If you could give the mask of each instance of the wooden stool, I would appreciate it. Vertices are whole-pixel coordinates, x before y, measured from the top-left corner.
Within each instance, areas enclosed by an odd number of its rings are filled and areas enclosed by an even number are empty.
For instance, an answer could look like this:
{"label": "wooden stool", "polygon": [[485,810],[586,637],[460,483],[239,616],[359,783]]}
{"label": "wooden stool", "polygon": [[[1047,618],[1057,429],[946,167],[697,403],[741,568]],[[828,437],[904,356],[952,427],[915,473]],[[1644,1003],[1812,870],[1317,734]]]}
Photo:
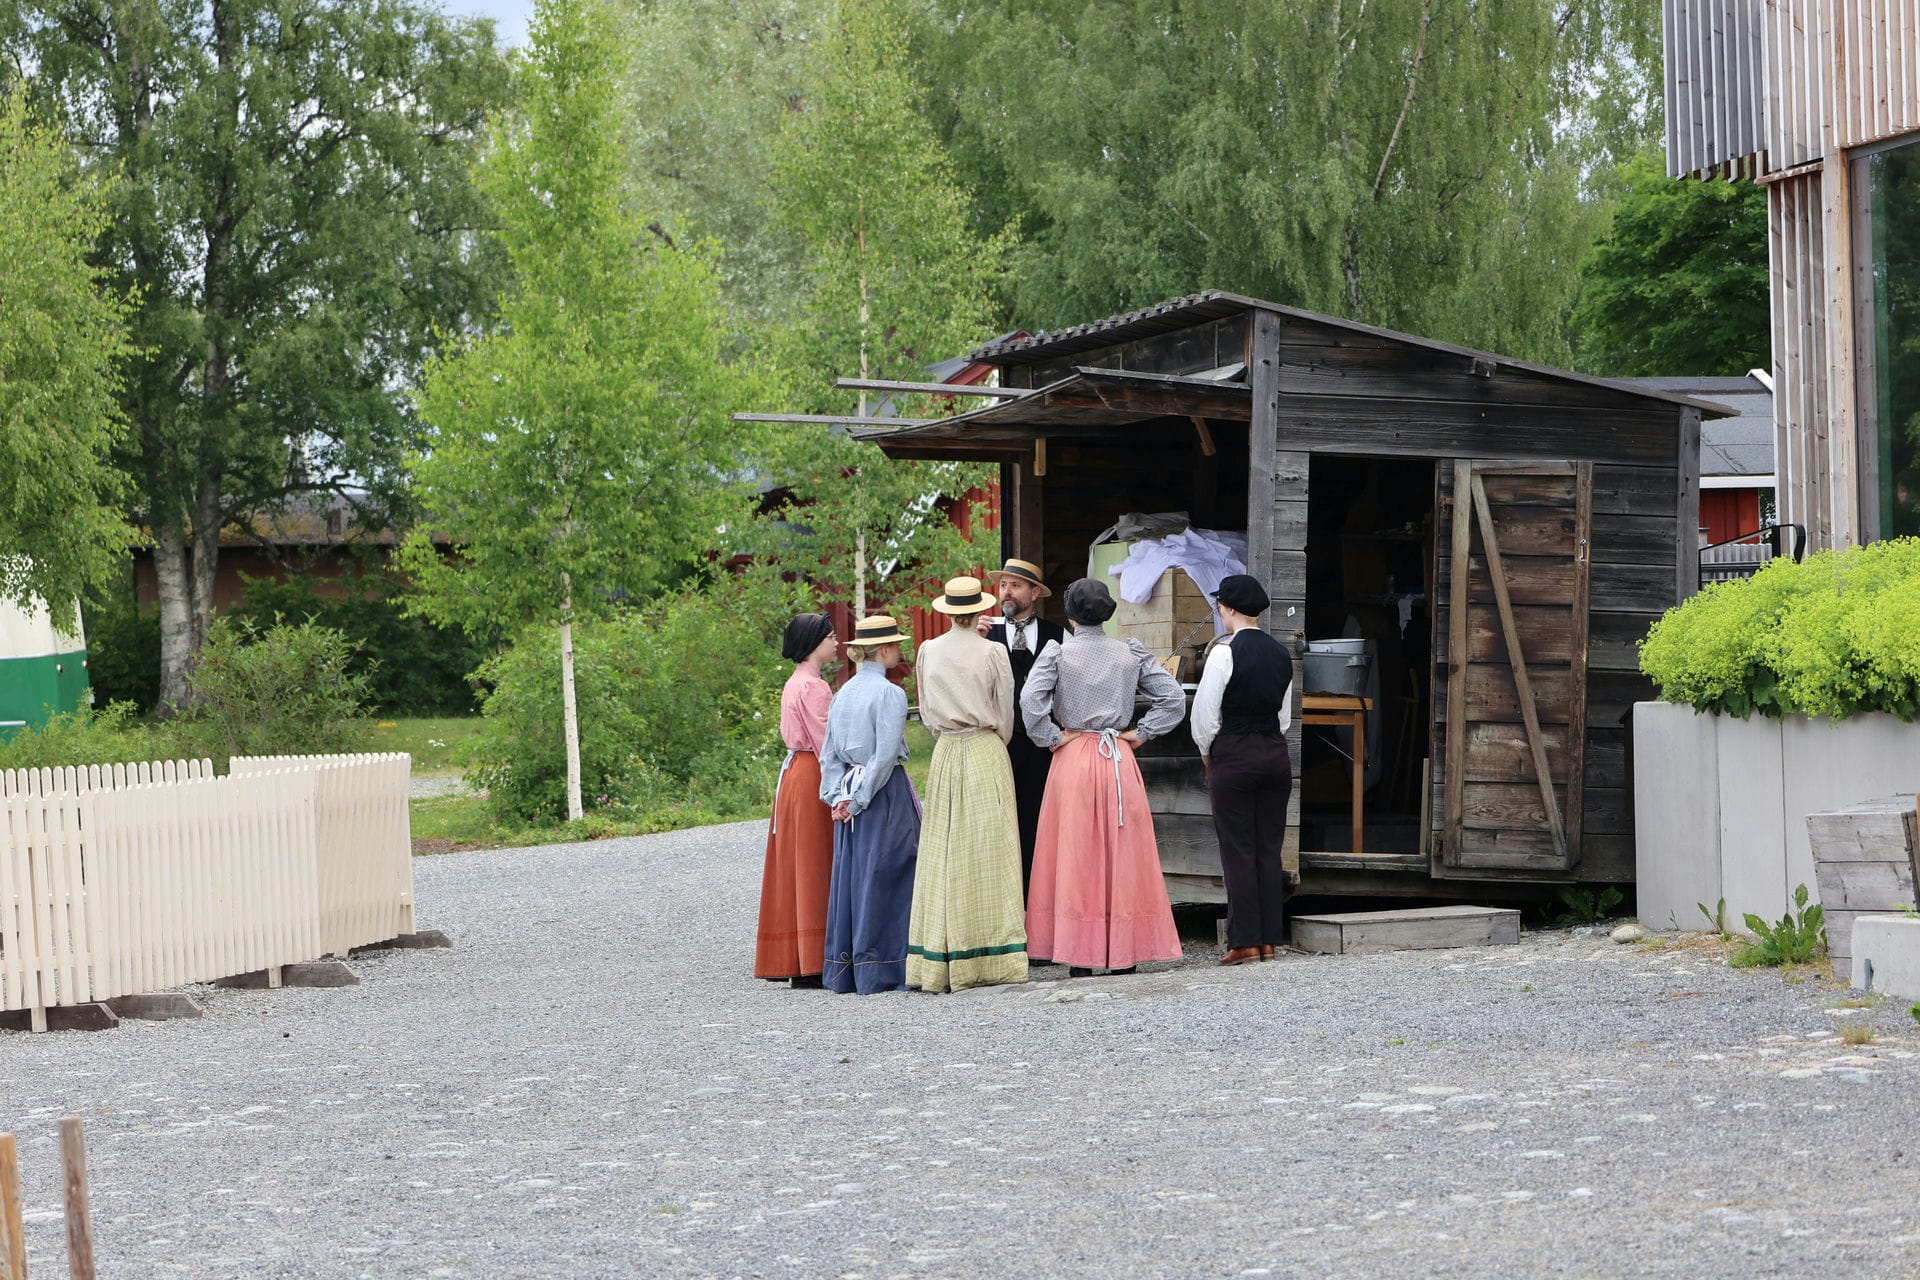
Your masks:
{"label": "wooden stool", "polygon": [[1363,851],[1364,805],[1366,748],[1366,715],[1374,706],[1372,700],[1361,696],[1318,693],[1305,693],[1302,697],[1301,725],[1348,726],[1353,730],[1351,824],[1351,843],[1349,852],[1357,854]]}

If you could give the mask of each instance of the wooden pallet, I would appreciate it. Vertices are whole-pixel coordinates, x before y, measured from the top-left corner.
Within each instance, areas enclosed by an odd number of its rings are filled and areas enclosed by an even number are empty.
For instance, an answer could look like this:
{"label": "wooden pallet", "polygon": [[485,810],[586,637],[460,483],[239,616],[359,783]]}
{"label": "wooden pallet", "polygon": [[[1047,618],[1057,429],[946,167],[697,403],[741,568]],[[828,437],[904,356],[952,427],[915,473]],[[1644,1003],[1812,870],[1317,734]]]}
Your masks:
{"label": "wooden pallet", "polygon": [[1328,954],[1366,955],[1402,950],[1451,948],[1514,944],[1519,941],[1520,917],[1518,910],[1475,906],[1440,906],[1387,911],[1295,916],[1292,921],[1292,944],[1303,951]]}

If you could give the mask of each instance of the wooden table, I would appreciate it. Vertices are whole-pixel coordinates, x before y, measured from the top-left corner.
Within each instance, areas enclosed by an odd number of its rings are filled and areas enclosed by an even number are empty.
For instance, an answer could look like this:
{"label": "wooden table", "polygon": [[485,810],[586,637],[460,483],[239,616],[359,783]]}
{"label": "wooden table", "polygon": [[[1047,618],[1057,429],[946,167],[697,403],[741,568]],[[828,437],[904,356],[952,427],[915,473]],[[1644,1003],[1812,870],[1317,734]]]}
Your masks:
{"label": "wooden table", "polygon": [[1353,730],[1352,771],[1351,840],[1349,852],[1357,854],[1363,852],[1364,800],[1364,782],[1366,755],[1365,730],[1366,715],[1373,707],[1373,700],[1361,696],[1305,692],[1302,696],[1301,725],[1347,726]]}

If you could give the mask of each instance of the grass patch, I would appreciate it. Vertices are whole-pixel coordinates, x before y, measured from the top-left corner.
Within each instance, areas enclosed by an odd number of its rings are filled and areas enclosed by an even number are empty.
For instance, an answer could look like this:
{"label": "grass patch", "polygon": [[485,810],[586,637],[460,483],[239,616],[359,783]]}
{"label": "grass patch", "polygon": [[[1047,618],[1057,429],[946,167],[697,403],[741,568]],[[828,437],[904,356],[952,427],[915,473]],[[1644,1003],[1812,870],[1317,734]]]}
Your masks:
{"label": "grass patch", "polygon": [[1846,1023],[1839,1028],[1839,1034],[1842,1041],[1849,1045],[1858,1046],[1871,1043],[1875,1037],[1875,1029],[1868,1023]]}
{"label": "grass patch", "polygon": [[461,717],[408,717],[369,720],[356,750],[368,752],[406,752],[412,755],[414,773],[423,775],[454,773],[464,765],[464,748],[478,737],[483,721],[479,716]]}
{"label": "grass patch", "polygon": [[578,821],[546,825],[530,825],[501,820],[489,812],[485,797],[470,794],[414,799],[410,806],[413,849],[416,856],[482,849],[536,846],[655,834],[700,826],[746,821],[765,821],[766,813],[726,814],[693,807],[671,806],[648,814],[644,819],[630,820],[593,812]]}
{"label": "grass patch", "polygon": [[1851,997],[1840,1000],[1830,1007],[1836,1009],[1865,1009],[1874,1007],[1878,1003],[1874,996]]}
{"label": "grass patch", "polygon": [[[765,819],[766,812],[723,813],[695,806],[671,806],[648,814],[644,820],[624,820],[602,814],[590,814],[578,822],[536,826],[501,819],[490,813],[484,796],[465,794],[414,799],[410,805],[414,853],[433,854],[468,850],[545,845],[650,834],[707,825]],[[405,751],[412,754],[415,775],[457,773],[462,766],[464,746],[478,737],[482,720],[478,717],[402,718],[369,722],[360,750],[379,752]],[[924,796],[933,743],[932,734],[918,722],[908,723],[905,738],[910,754],[905,767],[916,788]]]}

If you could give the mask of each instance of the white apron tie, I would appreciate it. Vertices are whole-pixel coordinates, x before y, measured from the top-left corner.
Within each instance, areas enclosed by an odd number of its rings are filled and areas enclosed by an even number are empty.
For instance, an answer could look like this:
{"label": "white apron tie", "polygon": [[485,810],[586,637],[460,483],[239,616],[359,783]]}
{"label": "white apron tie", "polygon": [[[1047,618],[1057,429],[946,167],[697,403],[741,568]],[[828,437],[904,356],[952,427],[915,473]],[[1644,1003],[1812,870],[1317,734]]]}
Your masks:
{"label": "white apron tie", "polygon": [[[850,803],[867,773],[867,765],[855,763],[849,765],[829,802],[829,808],[844,802]],[[853,820],[856,815],[849,815],[849,831]]]}
{"label": "white apron tie", "polygon": [[1121,754],[1118,749],[1120,729],[1108,728],[1099,731],[1097,749],[1101,758],[1112,760],[1116,787],[1116,812],[1118,816],[1118,825],[1124,829],[1124,794],[1121,778]]}
{"label": "white apron tie", "polygon": [[773,803],[773,812],[770,830],[772,834],[777,834],[777,816],[780,793],[784,784],[784,780],[799,750],[791,747],[787,752],[776,781],[776,791]]}

